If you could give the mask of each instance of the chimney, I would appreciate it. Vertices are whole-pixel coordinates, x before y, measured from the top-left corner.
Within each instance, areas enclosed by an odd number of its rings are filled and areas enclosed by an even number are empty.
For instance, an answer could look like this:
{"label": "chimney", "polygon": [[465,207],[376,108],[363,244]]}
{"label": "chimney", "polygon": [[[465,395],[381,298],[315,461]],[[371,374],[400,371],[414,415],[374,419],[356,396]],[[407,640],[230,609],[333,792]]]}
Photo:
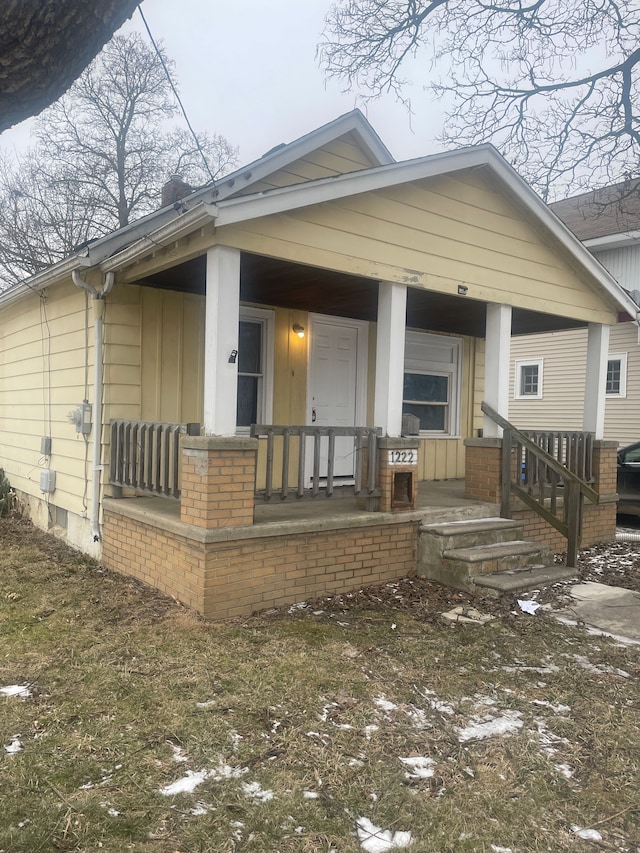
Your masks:
{"label": "chimney", "polygon": [[172,175],[167,182],[163,185],[161,195],[161,207],[165,207],[174,204],[192,192],[192,187],[184,181],[180,175]]}

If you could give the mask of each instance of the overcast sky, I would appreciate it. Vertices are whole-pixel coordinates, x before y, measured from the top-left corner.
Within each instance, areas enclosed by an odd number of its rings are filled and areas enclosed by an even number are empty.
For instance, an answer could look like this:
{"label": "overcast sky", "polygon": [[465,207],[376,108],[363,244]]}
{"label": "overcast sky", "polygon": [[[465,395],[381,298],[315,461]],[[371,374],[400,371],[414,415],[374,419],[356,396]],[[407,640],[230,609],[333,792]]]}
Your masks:
{"label": "overcast sky", "polygon": [[[239,148],[241,165],[254,160],[278,143],[290,141],[358,106],[356,93],[342,94],[339,83],[326,81],[314,55],[331,0],[156,0],[144,0],[142,7],[154,37],[163,41],[168,56],[175,61],[181,97],[195,130],[220,133]],[[408,159],[441,150],[435,139],[442,124],[442,109],[423,89],[423,79],[410,90],[414,116],[392,96],[369,104],[363,111],[396,159]],[[22,149],[29,139],[29,122],[1,134],[0,147]],[[139,31],[147,38],[138,11],[120,32]]]}

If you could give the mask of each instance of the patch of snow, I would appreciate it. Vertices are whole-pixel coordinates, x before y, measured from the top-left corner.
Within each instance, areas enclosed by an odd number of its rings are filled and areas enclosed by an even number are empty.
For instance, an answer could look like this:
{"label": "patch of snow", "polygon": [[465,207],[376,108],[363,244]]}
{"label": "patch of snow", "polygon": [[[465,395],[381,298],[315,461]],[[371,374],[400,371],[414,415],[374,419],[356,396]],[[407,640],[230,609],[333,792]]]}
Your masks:
{"label": "patch of snow", "polygon": [[242,789],[245,796],[259,802],[266,802],[272,800],[274,797],[274,792],[268,789],[263,789],[257,780],[252,782],[242,783]]}
{"label": "patch of snow", "polygon": [[399,760],[406,766],[410,768],[404,775],[409,779],[424,779],[433,777],[435,764],[434,760],[428,757],[416,756],[418,757],[409,757],[405,758],[399,757]]}
{"label": "patch of snow", "polygon": [[389,701],[383,697],[378,697],[374,699],[374,703],[383,711],[391,711],[397,709],[398,706],[392,702]]}
{"label": "patch of snow", "polygon": [[512,852],[511,848],[499,846],[497,845],[491,844],[490,846],[492,851],[494,851],[494,853],[512,853]]}
{"label": "patch of snow", "polygon": [[559,744],[568,745],[569,741],[565,738],[553,734],[547,727],[545,722],[537,717],[534,721],[537,731],[539,739],[545,753],[550,756],[555,755],[559,750],[555,747]]}
{"label": "patch of snow", "polygon": [[303,791],[303,798],[306,799],[319,799],[320,795],[318,792],[308,790],[304,790],[306,791]]}
{"label": "patch of snow", "polygon": [[501,671],[512,672],[533,672],[545,675],[560,672],[558,665],[550,664],[545,666],[535,666],[525,665],[505,666],[501,667]]}
{"label": "patch of snow", "polygon": [[624,670],[616,668],[607,664],[594,664],[585,656],[574,654],[573,657],[578,664],[588,671],[599,674],[613,674],[623,678],[630,678],[630,674]]}
{"label": "patch of snow", "polygon": [[0,687],[0,694],[8,697],[17,696],[21,698],[29,698],[32,694],[28,685],[9,685],[4,687]]}
{"label": "patch of snow", "polygon": [[17,735],[14,738],[10,744],[4,747],[6,754],[15,754],[19,752],[23,749],[23,746]]}
{"label": "patch of snow", "polygon": [[447,715],[454,715],[455,713],[454,709],[448,704],[435,698],[430,697],[435,697],[435,693],[431,690],[424,688],[423,693],[430,707],[434,710]]}
{"label": "patch of snow", "polygon": [[571,779],[573,777],[574,773],[573,769],[569,765],[565,764],[558,764],[554,765],[555,769],[562,775],[567,779]]}
{"label": "patch of snow", "polygon": [[233,839],[239,842],[242,840],[242,831],[241,831],[244,827],[244,823],[240,821],[232,821],[230,825],[233,829],[231,835]]}
{"label": "patch of snow", "polygon": [[198,786],[208,779],[212,779],[215,781],[238,778],[248,772],[248,768],[234,767],[220,762],[216,768],[209,770],[193,771],[187,770],[185,776],[171,784],[161,788],[159,792],[166,796],[172,796],[182,793],[190,793]]}
{"label": "patch of snow", "polygon": [[467,727],[457,729],[459,740],[462,743],[472,740],[484,739],[489,737],[513,734],[523,726],[523,722],[521,719],[521,713],[516,711],[505,711],[502,716],[492,717],[488,715],[483,719],[473,718]]}
{"label": "patch of snow", "polygon": [[596,830],[587,828],[582,828],[576,825],[572,825],[571,829],[575,835],[584,840],[601,841],[603,836]]}
{"label": "patch of snow", "polygon": [[571,711],[571,707],[561,704],[553,704],[547,701],[541,700],[532,700],[532,704],[542,707],[548,708],[558,714],[567,713]]}
{"label": "patch of snow", "polygon": [[207,708],[215,705],[216,704],[216,700],[214,699],[210,699],[205,701],[196,703],[196,706],[202,708]]}
{"label": "patch of snow", "polygon": [[187,775],[160,789],[159,792],[165,796],[173,796],[182,793],[190,793],[207,779],[210,772],[206,770],[196,771],[187,770],[186,774]]}
{"label": "patch of snow", "polygon": [[169,744],[173,752],[173,757],[175,762],[182,763],[187,762],[188,758],[183,754],[182,748],[171,743]]}
{"label": "patch of snow", "polygon": [[412,843],[412,837],[410,832],[400,831],[384,830],[376,826],[366,817],[357,818],[356,824],[358,839],[363,850],[367,851],[367,853],[384,853],[389,850],[404,848],[408,846]]}
{"label": "patch of snow", "polygon": [[364,727],[363,732],[366,738],[370,739],[375,732],[379,730],[379,726],[375,725],[376,724],[372,724]]}
{"label": "patch of snow", "polygon": [[201,816],[209,813],[210,807],[206,803],[199,801],[196,806],[190,809],[189,813],[194,816]]}

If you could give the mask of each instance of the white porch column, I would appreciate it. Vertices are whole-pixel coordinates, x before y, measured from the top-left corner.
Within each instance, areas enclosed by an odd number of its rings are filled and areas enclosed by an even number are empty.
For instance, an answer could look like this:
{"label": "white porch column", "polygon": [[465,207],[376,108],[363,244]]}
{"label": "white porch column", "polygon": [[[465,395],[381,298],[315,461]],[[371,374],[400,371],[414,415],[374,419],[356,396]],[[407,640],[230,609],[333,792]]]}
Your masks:
{"label": "white porch column", "polygon": [[[489,303],[487,307],[486,318],[486,343],[484,400],[503,417],[508,419],[509,413],[509,381],[511,324],[512,310],[510,305]],[[502,437],[502,429],[485,415],[483,422],[483,437]]]}
{"label": "white porch column", "polygon": [[610,326],[601,324],[589,324],[588,329],[587,354],[583,424],[583,430],[595,432],[595,440],[603,439],[605,410],[606,386],[606,376],[608,359]]}
{"label": "white porch column", "polygon": [[393,438],[401,436],[406,315],[407,285],[380,281],[378,295],[374,425],[383,429],[383,434]]}
{"label": "white porch column", "polygon": [[233,436],[236,431],[237,388],[237,363],[239,316],[240,274],[240,251],[229,247],[217,246],[208,250],[206,268],[205,349],[204,378],[204,430],[207,435]]}

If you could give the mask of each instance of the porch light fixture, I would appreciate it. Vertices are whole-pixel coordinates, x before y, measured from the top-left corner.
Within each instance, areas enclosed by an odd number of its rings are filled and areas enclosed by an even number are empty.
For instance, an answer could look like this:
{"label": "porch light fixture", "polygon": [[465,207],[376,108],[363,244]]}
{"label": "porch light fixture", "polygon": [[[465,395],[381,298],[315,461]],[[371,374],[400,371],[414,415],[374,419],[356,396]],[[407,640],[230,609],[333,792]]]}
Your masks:
{"label": "porch light fixture", "polygon": [[468,291],[468,287],[464,285],[460,284],[459,284],[457,288],[457,291],[458,295],[466,295]]}
{"label": "porch light fixture", "polygon": [[300,338],[304,338],[305,334],[305,327],[297,323],[294,323],[292,327],[293,332]]}

